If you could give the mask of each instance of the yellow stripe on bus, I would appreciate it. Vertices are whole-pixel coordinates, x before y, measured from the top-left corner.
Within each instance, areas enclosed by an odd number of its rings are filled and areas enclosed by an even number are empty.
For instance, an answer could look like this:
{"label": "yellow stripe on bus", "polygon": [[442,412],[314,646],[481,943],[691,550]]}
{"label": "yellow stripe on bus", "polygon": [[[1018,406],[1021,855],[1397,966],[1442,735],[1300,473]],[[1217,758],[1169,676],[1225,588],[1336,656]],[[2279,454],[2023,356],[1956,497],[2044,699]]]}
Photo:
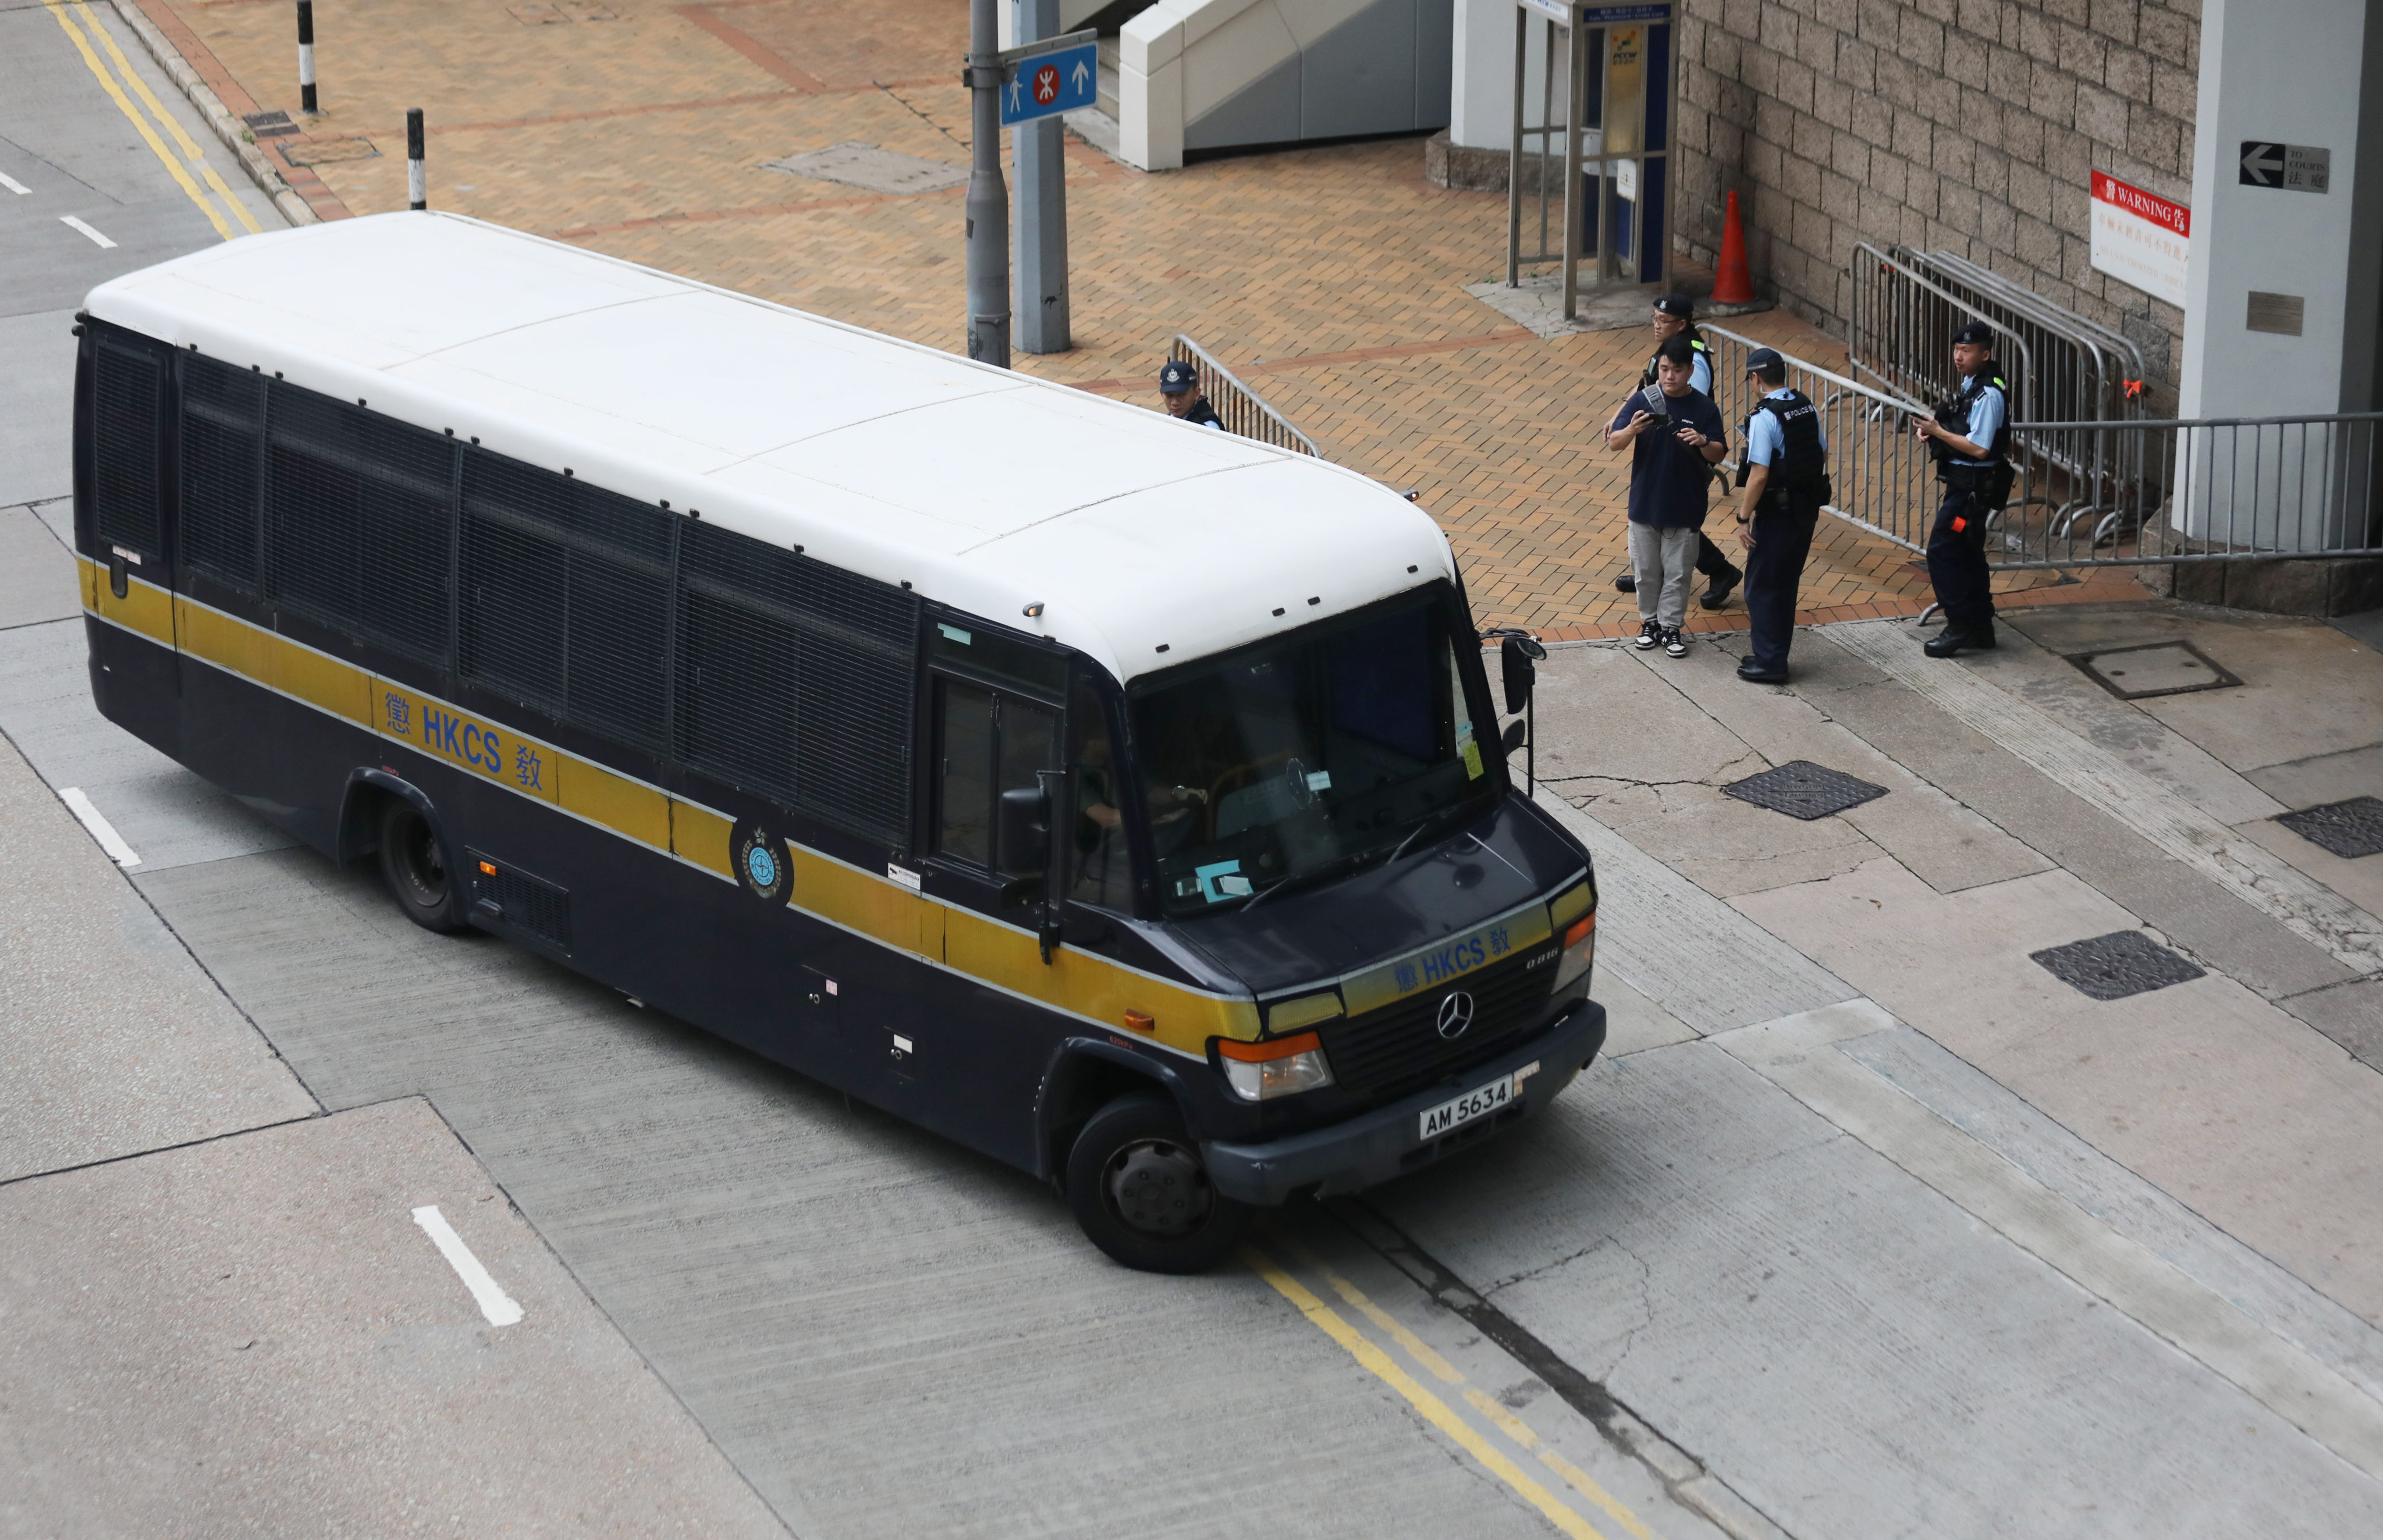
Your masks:
{"label": "yellow stripe on bus", "polygon": [[[733,881],[733,820],[716,811],[670,795],[419,691],[340,661],[252,622],[135,580],[125,600],[113,599],[99,564],[81,561],[91,611],[172,648],[178,629],[188,655],[500,785]],[[1044,964],[1032,930],[945,903],[799,845],[792,845],[791,906],[881,943],[919,956],[1033,1002],[1126,1031],[1129,1012],[1148,1015],[1154,1026],[1139,1036],[1204,1057],[1208,1037],[1258,1038],[1261,1027],[1256,1004],[1156,979],[1088,952],[1063,946]]]}
{"label": "yellow stripe on bus", "polygon": [[665,794],[572,757],[557,755],[558,803],[567,811],[660,851],[670,850],[672,835],[671,800]]}

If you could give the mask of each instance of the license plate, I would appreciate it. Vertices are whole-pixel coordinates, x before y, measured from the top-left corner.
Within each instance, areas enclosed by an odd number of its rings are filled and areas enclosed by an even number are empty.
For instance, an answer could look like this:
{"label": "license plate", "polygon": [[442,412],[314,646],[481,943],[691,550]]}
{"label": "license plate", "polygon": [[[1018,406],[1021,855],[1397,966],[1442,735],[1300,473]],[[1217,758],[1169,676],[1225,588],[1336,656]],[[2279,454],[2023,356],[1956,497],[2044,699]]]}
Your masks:
{"label": "license plate", "polygon": [[1535,1062],[1513,1073],[1500,1078],[1421,1114],[1419,1137],[1427,1141],[1512,1104],[1521,1094],[1524,1082],[1539,1070],[1539,1065]]}

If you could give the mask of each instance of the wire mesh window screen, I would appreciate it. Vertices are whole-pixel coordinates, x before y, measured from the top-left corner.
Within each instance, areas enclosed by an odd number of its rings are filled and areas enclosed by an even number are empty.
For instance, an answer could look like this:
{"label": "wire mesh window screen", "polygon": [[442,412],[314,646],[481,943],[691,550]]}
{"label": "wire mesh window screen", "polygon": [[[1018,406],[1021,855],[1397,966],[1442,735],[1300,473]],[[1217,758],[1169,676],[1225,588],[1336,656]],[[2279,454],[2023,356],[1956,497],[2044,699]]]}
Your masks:
{"label": "wire mesh window screen", "polygon": [[267,506],[269,597],[300,613],[428,663],[443,662],[445,649],[447,537],[453,446],[449,439],[292,387],[276,386],[270,399]]}
{"label": "wire mesh window screen", "polygon": [[159,364],[153,357],[103,339],[96,345],[94,395],[94,521],[100,540],[153,557],[161,550],[158,538]]}
{"label": "wire mesh window screen", "polygon": [[671,606],[670,565],[673,519],[660,510],[595,487],[578,487],[580,541],[571,548],[567,597],[568,617],[566,715],[574,721],[627,743],[660,750],[665,745],[666,663]]}
{"label": "wire mesh window screen", "polygon": [[564,536],[570,523],[571,483],[560,475],[493,455],[468,453],[463,476],[460,561],[459,673],[475,684],[554,716],[562,716],[566,680],[567,554]]}
{"label": "wire mesh window screen", "polygon": [[265,407],[265,382],[259,375],[197,355],[184,355],[182,363],[179,553],[180,562],[253,597],[258,588],[260,455]]}
{"label": "wire mesh window screen", "polygon": [[659,750],[664,744],[672,517],[656,508],[541,470],[475,451],[466,459],[462,539],[462,672],[475,682],[624,743]]}
{"label": "wire mesh window screen", "polygon": [[804,560],[790,552],[707,524],[683,529],[679,558],[677,747],[687,763],[855,833],[899,844],[908,822],[919,604],[914,594]]}

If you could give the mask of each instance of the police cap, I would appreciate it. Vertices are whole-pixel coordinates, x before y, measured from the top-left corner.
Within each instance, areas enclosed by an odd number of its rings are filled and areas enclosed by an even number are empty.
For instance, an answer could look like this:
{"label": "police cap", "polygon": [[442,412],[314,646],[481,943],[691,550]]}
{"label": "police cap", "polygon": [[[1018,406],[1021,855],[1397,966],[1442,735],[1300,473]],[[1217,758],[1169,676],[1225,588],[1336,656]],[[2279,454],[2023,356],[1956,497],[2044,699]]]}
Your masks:
{"label": "police cap", "polygon": [[1162,369],[1159,377],[1159,389],[1163,393],[1171,395],[1189,392],[1196,388],[1198,384],[1196,369],[1190,362],[1171,359]]}
{"label": "police cap", "polygon": [[1952,342],[1957,345],[1967,344],[1982,345],[1991,348],[1995,343],[1995,335],[1992,328],[1982,321],[1972,321],[1964,325],[1953,334]]}
{"label": "police cap", "polygon": [[1751,351],[1747,357],[1747,370],[1768,380],[1784,379],[1785,363],[1783,355],[1773,349],[1759,348]]}
{"label": "police cap", "polygon": [[1658,313],[1685,320],[1692,320],[1694,316],[1694,302],[1689,296],[1680,293],[1667,293],[1654,301],[1654,308]]}

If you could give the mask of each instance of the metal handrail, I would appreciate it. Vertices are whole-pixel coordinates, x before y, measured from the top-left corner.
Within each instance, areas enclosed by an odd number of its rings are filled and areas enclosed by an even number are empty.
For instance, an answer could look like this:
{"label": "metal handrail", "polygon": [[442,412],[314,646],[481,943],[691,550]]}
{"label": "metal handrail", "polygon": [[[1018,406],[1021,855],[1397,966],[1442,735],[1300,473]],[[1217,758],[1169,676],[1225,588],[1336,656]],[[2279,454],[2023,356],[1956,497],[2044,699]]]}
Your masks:
{"label": "metal handrail", "polygon": [[1170,347],[1169,360],[1192,363],[1203,392],[1229,432],[1293,451],[1324,459],[1316,444],[1275,408],[1187,335],[1177,333]]}

